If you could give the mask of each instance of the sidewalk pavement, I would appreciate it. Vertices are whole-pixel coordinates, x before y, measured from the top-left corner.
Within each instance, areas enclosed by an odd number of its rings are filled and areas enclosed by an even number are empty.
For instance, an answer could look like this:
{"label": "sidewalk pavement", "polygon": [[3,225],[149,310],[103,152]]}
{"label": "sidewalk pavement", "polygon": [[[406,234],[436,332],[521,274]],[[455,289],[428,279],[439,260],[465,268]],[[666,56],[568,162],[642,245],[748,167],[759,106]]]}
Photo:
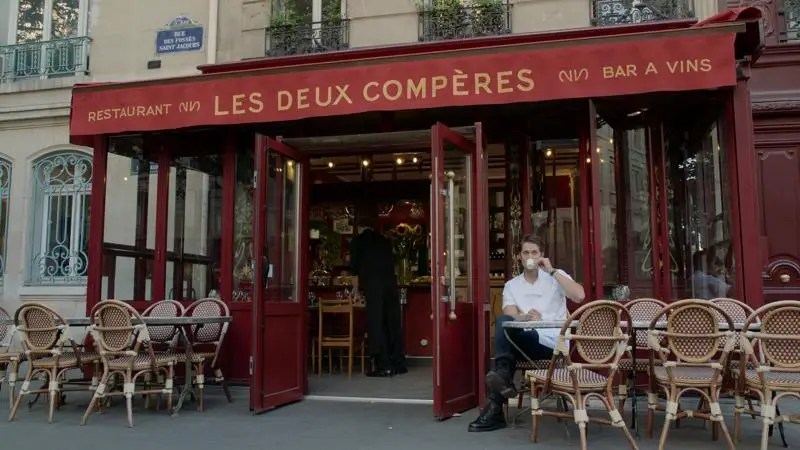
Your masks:
{"label": "sidewalk pavement", "polygon": [[[31,410],[21,405],[16,421],[9,423],[0,414],[0,436],[6,449],[49,448],[91,450],[97,449],[138,450],[145,448],[201,450],[254,449],[322,449],[326,450],[393,449],[543,449],[580,448],[574,423],[559,423],[553,418],[543,418],[539,444],[529,442],[530,415],[524,413],[516,427],[488,433],[467,433],[467,424],[477,416],[477,409],[441,422],[434,420],[430,405],[413,405],[340,402],[320,400],[307,400],[260,415],[252,415],[248,410],[248,389],[234,388],[234,403],[228,404],[218,387],[209,385],[206,395],[206,413],[197,412],[195,403],[188,402],[178,417],[171,417],[164,411],[144,410],[142,398],[136,399],[134,413],[135,429],[126,427],[124,402],[117,398],[111,408],[92,416],[86,426],[80,427],[79,422],[89,398],[88,394],[70,394],[66,405],[56,412],[53,424],[47,424],[47,403],[41,399]],[[710,429],[704,429],[701,421],[682,421],[680,428],[671,430],[667,448],[686,450],[726,448],[723,441],[712,442]],[[593,450],[620,450],[629,448],[623,434],[617,429],[592,425],[589,429],[589,448]],[[747,417],[742,420],[745,428],[739,449],[758,449],[761,421]],[[800,443],[800,427],[787,423],[786,430],[790,445]],[[640,449],[657,449],[657,435],[655,439],[639,438]],[[7,390],[4,385],[0,398],[0,411],[6,412]],[[769,448],[782,448],[776,431]],[[640,402],[640,417],[643,426],[645,403]],[[797,402],[784,409],[799,411]],[[660,415],[657,419],[657,433],[663,420]],[[732,431],[733,421],[729,415],[727,423]]]}

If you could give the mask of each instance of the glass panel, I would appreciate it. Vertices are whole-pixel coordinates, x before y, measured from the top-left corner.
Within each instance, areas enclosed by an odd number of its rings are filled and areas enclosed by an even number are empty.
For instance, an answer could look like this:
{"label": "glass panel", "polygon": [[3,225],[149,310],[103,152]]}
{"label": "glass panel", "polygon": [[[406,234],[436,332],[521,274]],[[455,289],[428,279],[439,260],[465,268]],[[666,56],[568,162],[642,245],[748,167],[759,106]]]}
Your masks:
{"label": "glass panel", "polygon": [[730,188],[728,174],[728,149],[724,144],[720,121],[721,107],[714,105],[698,108],[696,104],[691,111],[681,111],[674,114],[675,119],[665,125],[668,215],[669,221],[669,244],[672,269],[673,297],[678,298],[710,298],[733,295],[734,267],[731,233]]}
{"label": "glass panel", "polygon": [[3,286],[3,277],[6,267],[5,263],[6,259],[7,236],[8,226],[9,202],[11,174],[12,168],[11,163],[5,160],[0,160],[0,286]]}
{"label": "glass panel", "polygon": [[[545,255],[558,267],[566,271],[578,282],[583,281],[582,264],[583,254],[579,208],[580,204],[579,177],[579,141],[575,139],[535,141],[530,158],[532,182],[532,232],[546,241]],[[518,275],[520,271],[520,264],[514,263],[512,275]],[[519,254],[519,243],[514,243],[514,254]]]}
{"label": "glass panel", "polygon": [[165,295],[167,299],[185,300],[190,301],[219,295],[220,281],[219,277],[222,209],[222,163],[221,156],[212,154],[197,156],[182,156],[174,158],[170,170],[170,186],[167,242],[168,260],[174,264],[168,265],[166,278]]}
{"label": "glass panel", "polygon": [[[454,287],[457,302],[472,303],[470,276],[471,260],[471,248],[470,181],[470,158],[459,149],[445,143],[444,160],[445,175],[444,180],[446,193],[444,213],[445,265],[445,276],[449,290]],[[451,283],[451,279],[455,279],[455,284]]]}
{"label": "glass panel", "polygon": [[[652,257],[649,184],[648,171],[647,128],[638,125],[630,129],[621,126],[616,129],[601,119],[597,131],[597,154],[600,165],[600,208],[601,244],[603,255],[603,271],[604,293],[608,298],[625,298],[656,297],[652,280]],[[629,291],[614,289],[618,287],[627,286]]]}
{"label": "glass panel", "polygon": [[107,166],[107,173],[103,260],[103,281],[102,298],[112,298],[120,300],[149,300],[153,297],[150,288],[155,237],[155,223],[157,203],[157,175],[158,167],[154,160],[154,156],[147,154],[140,136],[130,136],[110,139]]}
{"label": "glass panel", "polygon": [[252,302],[253,273],[254,269],[253,248],[253,212],[254,190],[253,180],[254,170],[253,148],[249,146],[237,152],[234,227],[234,241],[233,248],[234,252],[233,275],[233,302]]}
{"label": "glass panel", "polygon": [[79,8],[79,0],[53,0],[52,19],[51,39],[60,39],[78,36]]}
{"label": "glass panel", "polygon": [[88,219],[88,206],[84,208],[84,203],[88,203],[89,195],[91,191],[92,161],[90,156],[80,153],[60,153],[37,160],[34,166],[35,193],[34,200],[33,252],[30,270],[30,281],[37,284],[85,284],[87,267]]}
{"label": "glass panel", "polygon": [[267,279],[267,301],[298,301],[296,280],[299,269],[298,241],[299,237],[298,229],[300,182],[300,164],[279,154],[270,152],[268,156],[269,169],[267,182],[266,231]]}
{"label": "glass panel", "polygon": [[37,42],[44,40],[44,14],[45,0],[19,0],[17,20],[17,43]]}

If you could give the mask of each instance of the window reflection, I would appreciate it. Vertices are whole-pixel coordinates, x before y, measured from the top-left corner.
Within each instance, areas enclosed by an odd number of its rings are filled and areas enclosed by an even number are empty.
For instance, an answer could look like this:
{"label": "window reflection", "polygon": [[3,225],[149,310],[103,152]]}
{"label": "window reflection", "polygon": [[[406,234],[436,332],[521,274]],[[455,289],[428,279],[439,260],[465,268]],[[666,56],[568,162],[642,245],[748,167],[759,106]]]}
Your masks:
{"label": "window reflection", "polygon": [[106,196],[103,259],[103,276],[102,299],[112,298],[123,300],[148,300],[152,298],[151,288],[155,235],[157,167],[154,156],[147,152],[140,136],[110,138],[106,175]]}
{"label": "window reflection", "polygon": [[733,295],[734,274],[735,270],[731,242],[731,219],[728,151],[724,143],[724,134],[720,123],[721,107],[708,107],[706,111],[684,115],[695,120],[675,119],[665,125],[668,212],[669,222],[669,247],[672,267],[673,295],[679,298],[691,297],[708,299]]}

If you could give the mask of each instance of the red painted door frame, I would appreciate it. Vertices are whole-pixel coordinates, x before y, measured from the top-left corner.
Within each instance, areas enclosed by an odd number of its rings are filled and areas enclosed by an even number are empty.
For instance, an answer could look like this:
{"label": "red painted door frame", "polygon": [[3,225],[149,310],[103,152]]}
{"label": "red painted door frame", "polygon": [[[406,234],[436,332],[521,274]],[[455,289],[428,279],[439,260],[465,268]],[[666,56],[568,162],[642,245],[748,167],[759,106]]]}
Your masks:
{"label": "red painted door frame", "polygon": [[[307,220],[310,170],[306,156],[275,139],[257,135],[255,144],[256,182],[254,209],[254,242],[255,274],[253,308],[250,405],[254,413],[261,413],[303,398],[307,376],[306,359],[307,321],[306,316],[308,288],[307,251],[308,245]],[[266,239],[270,232],[270,226],[282,231],[283,217],[287,210],[282,183],[276,183],[277,195],[269,191],[268,179],[273,168],[283,170],[282,166],[271,168],[271,152],[294,162],[300,176],[298,205],[288,210],[296,214],[297,244],[293,267],[282,267],[282,261],[272,257],[282,255],[273,248],[268,248]],[[283,298],[279,289],[265,285],[271,271],[271,278],[282,284],[284,271],[295,273],[294,285],[297,298]],[[275,220],[269,221],[268,208],[273,208],[279,213]],[[280,201],[280,205],[271,205],[270,200]]]}
{"label": "red painted door frame", "polygon": [[[431,134],[432,168],[431,210],[432,214],[431,236],[433,280],[431,294],[431,302],[434,313],[434,416],[442,420],[478,405],[481,390],[479,386],[486,369],[485,328],[484,306],[489,295],[488,256],[488,199],[486,174],[487,166],[481,123],[475,123],[475,143],[438,122],[432,128]],[[471,223],[469,240],[471,245],[470,265],[468,272],[470,287],[471,303],[455,303],[455,309],[451,310],[450,303],[441,300],[449,295],[456,295],[445,288],[445,229],[446,185],[445,144],[452,145],[470,159],[470,194],[469,211]]]}

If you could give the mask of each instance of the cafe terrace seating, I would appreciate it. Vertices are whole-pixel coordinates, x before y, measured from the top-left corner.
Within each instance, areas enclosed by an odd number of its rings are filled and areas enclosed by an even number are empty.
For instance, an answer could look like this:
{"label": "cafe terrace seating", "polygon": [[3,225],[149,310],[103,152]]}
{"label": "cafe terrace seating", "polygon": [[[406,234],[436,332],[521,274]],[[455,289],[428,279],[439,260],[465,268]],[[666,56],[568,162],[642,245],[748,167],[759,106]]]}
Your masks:
{"label": "cafe terrace seating", "polygon": [[[147,325],[143,324],[140,314],[132,307],[126,303],[114,300],[106,300],[96,304],[90,315],[96,322],[89,327],[101,357],[103,366],[103,374],[81,422],[84,425],[100,400],[108,396],[123,395],[126,401],[128,425],[133,428],[132,399],[135,392],[146,395],[151,394],[167,394],[167,410],[171,413],[172,405],[174,368],[177,359],[171,354],[156,354],[151,343]],[[123,391],[107,391],[107,387],[114,376],[123,378]],[[144,379],[146,375],[157,382],[163,379],[163,384],[157,383],[136,391],[136,382]]]}
{"label": "cafe terrace seating", "polygon": [[[592,422],[614,426],[622,430],[633,449],[639,449],[615,404],[613,386],[619,362],[628,345],[629,335],[622,330],[621,322],[631,323],[628,313],[621,303],[601,300],[592,302],[581,307],[568,318],[561,330],[553,357],[547,370],[534,370],[526,372],[531,388],[532,430],[531,440],[536,443],[541,416],[548,415],[560,418],[573,418],[579,428],[581,449],[587,450],[587,424]],[[572,415],[567,412],[544,410],[539,403],[540,397],[552,395],[567,398],[574,407]],[[610,419],[588,416],[587,401],[592,398],[598,399],[608,411]],[[578,320],[576,332],[571,332],[571,322]],[[576,362],[578,356],[583,362]],[[563,360],[563,367],[557,367]]]}
{"label": "cafe terrace seating", "polygon": [[[788,416],[779,414],[777,407],[778,401],[786,397],[794,397],[800,399],[800,301],[779,301],[769,303],[750,314],[745,321],[741,343],[743,353],[738,368],[738,379],[744,381],[737,384],[737,396],[755,395],[760,401],[760,412],[763,422],[761,449],[767,450],[770,428],[775,424],[800,421],[799,415]],[[738,435],[742,410],[738,407],[735,413],[736,434]],[[760,321],[760,331],[750,331],[750,325]]]}
{"label": "cafe terrace seating", "polygon": [[[52,423],[56,403],[61,401],[61,395],[64,390],[62,384],[66,379],[67,372],[72,369],[76,369],[88,364],[96,364],[99,358],[98,353],[82,351],[69,334],[69,328],[62,316],[48,306],[37,303],[27,303],[16,311],[14,319],[15,326],[22,336],[21,346],[30,367],[9,415],[9,421],[14,420],[23,397],[33,394],[49,394],[49,411],[48,422]],[[44,376],[48,382],[37,389],[30,386],[35,377]]]}
{"label": "cafe terrace seating", "polygon": [[13,338],[12,326],[4,321],[11,318],[7,311],[0,307],[0,389],[2,389],[2,383],[7,383],[9,391],[9,410],[13,407],[18,368],[22,354],[11,350],[11,342]]}

